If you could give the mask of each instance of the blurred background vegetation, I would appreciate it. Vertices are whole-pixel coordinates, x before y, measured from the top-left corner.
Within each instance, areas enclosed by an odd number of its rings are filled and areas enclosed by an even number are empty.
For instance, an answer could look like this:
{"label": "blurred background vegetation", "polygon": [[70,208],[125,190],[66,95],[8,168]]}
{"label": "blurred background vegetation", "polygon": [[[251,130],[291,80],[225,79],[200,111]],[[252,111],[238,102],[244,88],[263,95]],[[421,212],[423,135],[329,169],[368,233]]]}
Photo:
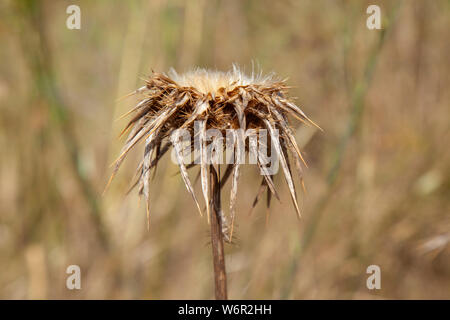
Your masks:
{"label": "blurred background vegetation", "polygon": [[[301,197],[303,218],[298,222],[282,179],[276,179],[283,202],[273,201],[267,225],[264,201],[248,214],[260,181],[256,169],[246,167],[239,189],[236,246],[226,246],[229,296],[236,299],[307,299],[450,298],[450,138],[450,1],[300,1],[238,0],[72,1],[24,1],[2,0],[0,10],[0,299],[54,298],[213,299],[212,259],[206,219],[201,219],[170,160],[161,165],[152,185],[151,226],[147,232],[145,210],[135,191],[125,195],[141,153],[131,156],[104,197],[100,196],[111,171],[109,165],[120,150],[121,140],[116,137],[127,120],[114,121],[137,101],[134,97],[117,103],[117,99],[138,87],[152,70],[163,72],[174,66],[179,72],[197,66],[227,70],[234,61],[250,71],[252,60],[266,72],[274,71],[293,85],[291,92],[310,117],[324,129],[324,133],[300,125],[295,131],[309,165],[305,178],[307,193]],[[366,8],[371,4],[381,5],[383,30],[366,29]],[[66,290],[67,265],[78,264],[82,271],[82,290]],[[66,7],[74,3],[81,7],[81,30],[66,29]],[[366,289],[366,268],[372,264],[381,266],[381,290]]]}

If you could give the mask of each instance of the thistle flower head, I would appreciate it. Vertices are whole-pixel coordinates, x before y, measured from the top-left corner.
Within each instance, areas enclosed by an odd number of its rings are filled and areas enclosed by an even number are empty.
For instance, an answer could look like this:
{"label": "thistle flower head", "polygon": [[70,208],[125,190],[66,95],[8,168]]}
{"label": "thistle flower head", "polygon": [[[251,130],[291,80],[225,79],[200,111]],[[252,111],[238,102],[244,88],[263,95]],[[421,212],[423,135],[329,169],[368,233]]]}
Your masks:
{"label": "thistle flower head", "polygon": [[[207,152],[212,143],[208,137],[207,131],[212,128],[225,136],[227,132],[232,131],[232,158],[221,178],[222,187],[231,176],[231,190],[229,215],[221,213],[223,231],[226,240],[231,241],[233,229],[241,159],[247,152],[254,155],[262,176],[260,191],[267,191],[269,202],[272,194],[279,199],[273,181],[273,173],[267,166],[267,154],[245,139],[245,130],[252,129],[258,136],[264,129],[268,137],[265,145],[279,160],[296,212],[300,217],[300,212],[291,170],[290,159],[294,161],[297,170],[302,181],[302,162],[305,164],[289,123],[288,114],[302,122],[315,125],[287,96],[287,86],[285,82],[276,78],[272,75],[264,76],[260,74],[245,75],[235,65],[230,72],[213,71],[198,69],[182,74],[172,70],[168,74],[154,73],[146,80],[146,84],[131,94],[141,94],[142,100],[125,115],[132,117],[121,134],[129,134],[119,156],[115,162],[110,182],[117,172],[130,150],[140,142],[145,140],[145,149],[143,158],[137,169],[137,179],[133,186],[138,186],[139,194],[146,198],[148,216],[149,212],[149,185],[151,172],[156,169],[158,162],[172,146],[180,169],[180,174],[201,215],[202,210],[187,172],[190,167],[199,164],[203,196],[206,206],[208,221],[210,213],[210,193],[208,180],[209,158]],[[195,163],[186,165],[182,154],[186,148],[181,142],[180,128],[194,135],[188,142],[188,150],[199,149]],[[253,204],[255,207],[261,193],[259,192]],[[242,137],[243,144],[235,143]],[[200,142],[195,145],[195,138]]]}

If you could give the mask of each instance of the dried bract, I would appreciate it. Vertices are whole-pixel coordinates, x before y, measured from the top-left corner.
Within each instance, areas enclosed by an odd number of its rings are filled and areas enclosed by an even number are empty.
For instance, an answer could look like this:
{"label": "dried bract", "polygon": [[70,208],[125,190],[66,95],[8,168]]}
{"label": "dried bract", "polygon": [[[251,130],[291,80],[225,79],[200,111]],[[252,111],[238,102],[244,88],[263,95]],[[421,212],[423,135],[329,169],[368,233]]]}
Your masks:
{"label": "dried bract", "polygon": [[[299,217],[300,213],[289,159],[293,159],[301,180],[304,161],[289,124],[288,115],[300,121],[317,126],[287,96],[287,86],[285,82],[277,79],[272,75],[264,76],[260,74],[249,76],[244,75],[235,65],[231,71],[223,72],[198,69],[179,75],[173,69],[167,74],[153,73],[144,86],[132,93],[142,95],[142,99],[126,116],[132,116],[122,133],[128,135],[120,155],[114,163],[114,168],[109,182],[111,182],[130,150],[140,142],[145,140],[145,149],[143,158],[137,170],[137,178],[134,186],[138,186],[139,194],[146,198],[148,216],[149,212],[149,187],[151,172],[155,170],[158,162],[172,145],[180,170],[180,174],[200,213],[202,209],[188,175],[188,169],[198,164],[200,168],[201,185],[208,221],[210,213],[210,194],[208,178],[209,165],[207,151],[212,143],[207,135],[207,130],[214,129],[224,136],[230,131],[235,142],[241,138],[244,144],[233,143],[233,155],[220,182],[222,186],[231,176],[231,191],[229,213],[226,217],[222,212],[222,223],[225,239],[231,241],[232,237],[241,161],[238,161],[248,153],[254,155],[262,175],[261,190],[267,190],[269,206],[271,193],[279,199],[273,181],[274,172],[267,169],[267,154],[245,139],[245,132],[250,129],[258,135],[264,130],[269,134],[265,146],[273,151],[279,160],[296,211]],[[192,134],[192,139],[188,145],[188,149],[194,150],[196,146],[195,139],[199,140],[198,157],[193,164],[184,164],[183,153],[187,147],[182,144],[182,137],[178,129],[183,129]],[[255,207],[261,193],[260,191],[253,204]]]}

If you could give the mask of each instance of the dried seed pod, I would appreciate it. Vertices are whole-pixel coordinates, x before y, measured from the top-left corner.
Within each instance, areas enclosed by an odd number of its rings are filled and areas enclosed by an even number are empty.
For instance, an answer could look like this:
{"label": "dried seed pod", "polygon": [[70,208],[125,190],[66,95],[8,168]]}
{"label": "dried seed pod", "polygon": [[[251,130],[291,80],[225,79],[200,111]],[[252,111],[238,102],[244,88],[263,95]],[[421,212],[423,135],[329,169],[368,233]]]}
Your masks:
{"label": "dried seed pod", "polygon": [[[302,163],[306,165],[295,139],[288,121],[288,114],[305,123],[316,124],[310,120],[300,108],[287,98],[287,86],[285,82],[277,79],[272,75],[264,76],[260,74],[245,75],[234,65],[232,70],[228,72],[211,71],[199,68],[181,75],[172,70],[167,74],[153,73],[144,86],[131,93],[145,95],[142,99],[127,115],[134,115],[121,134],[129,133],[119,157],[114,163],[114,168],[108,185],[114,177],[128,153],[139,141],[145,141],[144,158],[138,167],[137,180],[133,186],[138,186],[140,195],[145,195],[147,206],[147,215],[149,215],[149,181],[151,171],[156,169],[157,163],[169,149],[173,145],[182,178],[188,191],[193,198],[200,213],[202,212],[187,171],[192,166],[199,163],[202,191],[206,206],[208,221],[210,217],[210,201],[208,175],[208,158],[207,149],[211,147],[206,134],[207,130],[214,129],[225,136],[227,132],[233,130],[233,154],[221,181],[221,188],[231,175],[231,190],[229,220],[222,212],[222,222],[225,238],[231,242],[235,217],[235,209],[241,160],[248,153],[255,156],[263,178],[261,188],[279,199],[272,178],[274,174],[266,166],[268,156],[253,144],[245,141],[245,130],[250,129],[258,135],[265,129],[269,133],[266,148],[271,147],[281,165],[295,209],[300,218],[300,213],[289,161],[288,149],[294,159],[301,180]],[[195,135],[186,149],[194,150],[198,147],[199,155],[193,164],[186,166],[183,161],[183,147],[178,129],[183,129]],[[194,143],[199,137],[199,147]],[[200,130],[196,133],[196,121]],[[235,143],[240,138],[243,144]],[[255,200],[255,206],[261,192]]]}

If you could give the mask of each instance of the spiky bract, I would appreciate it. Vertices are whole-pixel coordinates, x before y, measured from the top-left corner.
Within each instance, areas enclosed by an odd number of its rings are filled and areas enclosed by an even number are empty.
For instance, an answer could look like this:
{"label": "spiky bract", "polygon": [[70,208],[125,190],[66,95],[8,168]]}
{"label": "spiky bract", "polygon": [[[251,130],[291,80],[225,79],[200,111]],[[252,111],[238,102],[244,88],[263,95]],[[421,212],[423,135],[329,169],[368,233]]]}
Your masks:
{"label": "spiky bract", "polygon": [[[302,181],[302,165],[303,159],[288,120],[288,114],[303,122],[308,122],[315,125],[300,108],[287,98],[287,88],[286,82],[276,79],[271,75],[264,77],[260,74],[247,77],[236,66],[229,73],[199,69],[180,75],[173,70],[167,75],[159,73],[153,73],[144,86],[131,94],[142,94],[142,100],[127,114],[133,116],[121,134],[129,133],[119,158],[115,161],[111,181],[129,152],[138,142],[145,141],[145,149],[143,158],[137,169],[137,179],[133,187],[138,185],[139,193],[145,196],[149,215],[149,188],[150,174],[164,154],[173,146],[182,178],[201,215],[202,211],[187,172],[192,165],[186,166],[182,160],[182,147],[179,138],[172,133],[181,128],[194,132],[194,121],[200,122],[200,157],[199,161],[202,191],[206,206],[207,215],[209,220],[210,196],[208,178],[208,166],[205,153],[207,143],[205,131],[212,128],[220,130],[224,134],[226,129],[266,129],[269,134],[268,144],[272,145],[280,160],[281,166],[296,212],[300,217],[300,211],[293,182],[288,152],[289,151]],[[236,160],[233,164],[228,164],[224,174],[221,179],[222,186],[231,175],[230,211],[227,217],[223,214],[222,219],[223,230],[228,242],[232,239],[240,165]],[[267,190],[269,206],[271,193],[279,199],[274,185],[272,173],[265,171],[265,165],[258,160],[258,165],[263,175],[260,190]],[[245,144],[245,149],[234,151],[237,160],[241,156],[238,152],[249,152],[249,146]],[[253,204],[258,203],[260,191]],[[279,139],[274,134],[276,129],[279,133]]]}

